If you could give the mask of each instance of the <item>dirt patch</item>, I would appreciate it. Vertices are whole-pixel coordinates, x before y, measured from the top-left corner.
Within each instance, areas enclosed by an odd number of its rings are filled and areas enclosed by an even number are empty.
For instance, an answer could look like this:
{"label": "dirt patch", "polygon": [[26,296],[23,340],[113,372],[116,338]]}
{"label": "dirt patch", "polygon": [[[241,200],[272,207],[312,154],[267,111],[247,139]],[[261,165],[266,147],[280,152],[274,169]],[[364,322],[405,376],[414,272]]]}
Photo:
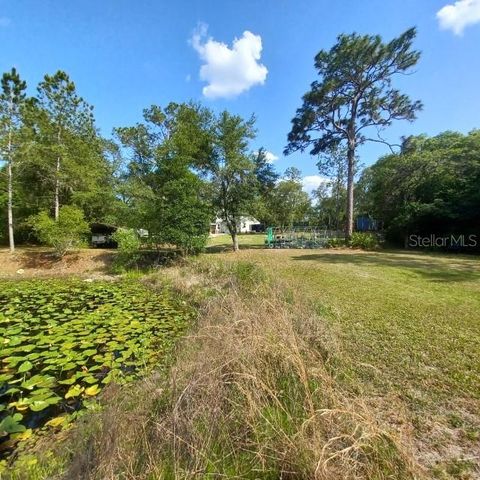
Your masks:
{"label": "dirt patch", "polygon": [[114,250],[98,249],[84,249],[68,254],[59,260],[50,250],[38,247],[26,247],[17,249],[15,253],[11,254],[7,249],[0,249],[0,278],[29,278],[55,276],[65,276],[69,275],[80,276],[85,276],[96,278],[108,276],[116,252]]}

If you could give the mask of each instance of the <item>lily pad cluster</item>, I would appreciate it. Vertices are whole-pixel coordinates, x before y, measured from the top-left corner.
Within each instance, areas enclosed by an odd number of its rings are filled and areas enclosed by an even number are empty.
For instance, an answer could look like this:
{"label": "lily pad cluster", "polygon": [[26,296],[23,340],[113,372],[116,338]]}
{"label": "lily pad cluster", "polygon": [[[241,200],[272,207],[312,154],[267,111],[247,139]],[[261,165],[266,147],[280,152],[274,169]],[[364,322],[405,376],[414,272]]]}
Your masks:
{"label": "lily pad cluster", "polygon": [[72,414],[92,404],[93,400],[109,382],[124,383],[136,378],[147,370],[164,362],[173,343],[186,327],[188,314],[171,300],[167,292],[159,295],[136,283],[39,280],[38,281],[0,282],[0,451],[9,453],[19,441],[27,439],[39,428],[62,427],[72,418]]}

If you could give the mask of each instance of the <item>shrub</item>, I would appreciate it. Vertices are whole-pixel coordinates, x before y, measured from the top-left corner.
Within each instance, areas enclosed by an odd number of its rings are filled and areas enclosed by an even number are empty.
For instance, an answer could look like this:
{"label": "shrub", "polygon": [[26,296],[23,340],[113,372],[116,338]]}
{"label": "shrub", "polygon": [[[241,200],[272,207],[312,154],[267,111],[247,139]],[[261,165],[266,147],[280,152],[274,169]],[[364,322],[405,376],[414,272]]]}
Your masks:
{"label": "shrub", "polygon": [[370,250],[374,249],[378,247],[378,241],[376,235],[372,233],[360,232],[354,232],[351,237],[348,245],[352,248],[358,248],[366,250]]}
{"label": "shrub", "polygon": [[243,294],[255,292],[260,288],[268,284],[268,279],[263,269],[254,263],[246,261],[238,261],[232,265],[230,274],[235,286],[240,289],[241,289]]}
{"label": "shrub", "polygon": [[329,238],[325,243],[325,248],[334,248],[345,247],[346,244],[345,239],[341,238]]}
{"label": "shrub", "polygon": [[43,211],[29,219],[29,224],[32,228],[37,238],[40,242],[53,248],[58,256],[62,257],[69,251],[80,247],[85,243],[86,237],[90,232],[90,228],[84,217],[83,211],[73,206],[66,205],[60,208],[59,217],[57,221],[50,217],[46,211]]}
{"label": "shrub", "polygon": [[208,238],[209,226],[213,213],[209,204],[205,199],[208,198],[205,184],[189,171],[173,169],[166,167],[161,175],[159,187],[162,191],[161,200],[151,204],[147,210],[147,219],[148,229],[152,239],[156,244],[174,246],[184,255],[195,255],[204,250]]}
{"label": "shrub", "polygon": [[112,239],[118,244],[118,253],[115,260],[115,268],[122,270],[126,268],[130,268],[137,265],[137,263],[140,257],[139,251],[141,246],[141,241],[136,231],[132,229],[120,228],[112,235]]}

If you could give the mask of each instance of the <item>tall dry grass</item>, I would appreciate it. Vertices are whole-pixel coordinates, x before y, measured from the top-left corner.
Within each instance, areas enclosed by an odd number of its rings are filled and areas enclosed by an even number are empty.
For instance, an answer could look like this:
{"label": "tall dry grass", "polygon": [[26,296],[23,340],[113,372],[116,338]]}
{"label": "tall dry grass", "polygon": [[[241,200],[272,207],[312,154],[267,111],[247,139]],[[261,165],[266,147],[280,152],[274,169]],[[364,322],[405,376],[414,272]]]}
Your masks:
{"label": "tall dry grass", "polygon": [[295,479],[420,479],[421,473],[400,440],[382,427],[359,399],[345,393],[334,380],[331,371],[328,336],[319,318],[289,295],[276,282],[272,282],[254,265],[245,263],[217,264],[203,260],[183,267],[167,269],[169,280],[181,293],[200,304],[197,329],[179,344],[175,363],[168,375],[157,375],[125,390],[113,391],[104,399],[108,405],[101,414],[89,418],[78,428],[71,446],[74,450],[73,461],[65,479],[188,479],[196,478]]}

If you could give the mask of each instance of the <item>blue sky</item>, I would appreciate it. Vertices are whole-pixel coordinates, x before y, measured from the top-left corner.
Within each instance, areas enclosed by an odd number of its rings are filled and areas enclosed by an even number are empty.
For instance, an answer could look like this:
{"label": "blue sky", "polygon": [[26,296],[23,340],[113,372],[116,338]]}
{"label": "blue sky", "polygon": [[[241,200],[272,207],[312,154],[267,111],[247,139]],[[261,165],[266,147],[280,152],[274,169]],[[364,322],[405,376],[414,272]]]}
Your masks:
{"label": "blue sky", "polygon": [[[398,122],[388,132],[386,137],[395,143],[401,135],[424,133],[432,135],[448,129],[466,132],[480,125],[480,0],[328,0],[208,0],[200,1],[106,0],[78,0],[74,2],[59,0],[0,0],[0,41],[2,51],[0,68],[4,71],[14,66],[27,81],[32,94],[45,73],[53,73],[60,68],[67,71],[76,83],[79,93],[95,107],[97,123],[104,135],[109,136],[114,126],[127,126],[140,120],[142,109],[154,103],[164,106],[171,101],[199,100],[215,110],[227,109],[246,117],[253,113],[257,116],[258,137],[252,148],[264,147],[278,157],[274,164],[281,171],[294,164],[308,177],[316,175],[315,159],[306,154],[295,154],[286,158],[282,156],[291,119],[301,102],[301,97],[315,77],[313,58],[318,51],[332,47],[338,34],[352,32],[381,34],[387,41],[412,26],[419,28],[416,45],[423,53],[415,74],[398,78],[395,84],[416,99],[421,99],[425,106],[415,123]],[[360,150],[361,163],[368,165],[387,152],[386,147],[371,144]],[[235,48],[231,43],[239,39]]]}

